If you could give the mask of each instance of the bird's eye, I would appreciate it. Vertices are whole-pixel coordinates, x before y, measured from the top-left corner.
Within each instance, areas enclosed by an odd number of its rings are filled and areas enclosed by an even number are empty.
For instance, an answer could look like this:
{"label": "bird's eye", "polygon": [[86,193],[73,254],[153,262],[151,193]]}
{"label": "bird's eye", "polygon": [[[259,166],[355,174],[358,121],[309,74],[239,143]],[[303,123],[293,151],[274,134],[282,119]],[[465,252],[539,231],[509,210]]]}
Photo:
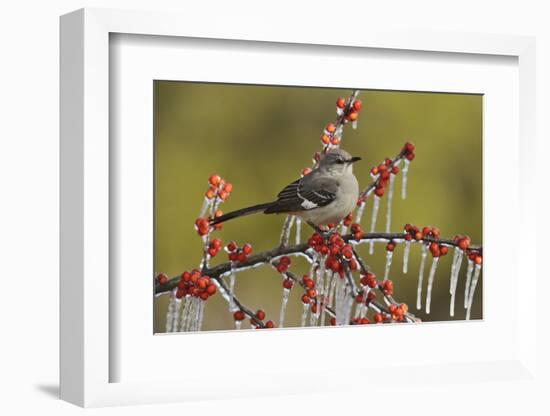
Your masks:
{"label": "bird's eye", "polygon": [[336,163],[341,164],[345,163],[344,162],[344,160],[340,158],[339,157],[336,161]]}

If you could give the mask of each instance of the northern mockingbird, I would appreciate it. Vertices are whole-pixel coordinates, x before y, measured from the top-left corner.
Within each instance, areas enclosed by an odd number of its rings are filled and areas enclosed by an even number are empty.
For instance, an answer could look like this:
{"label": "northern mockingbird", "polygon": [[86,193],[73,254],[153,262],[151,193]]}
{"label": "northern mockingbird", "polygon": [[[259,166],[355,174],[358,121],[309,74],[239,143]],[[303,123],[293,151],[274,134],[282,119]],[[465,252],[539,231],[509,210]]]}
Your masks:
{"label": "northern mockingbird", "polygon": [[341,149],[334,149],[321,156],[318,167],[308,174],[286,186],[277,196],[276,201],[255,205],[230,212],[212,220],[212,225],[230,220],[239,217],[259,212],[266,214],[283,213],[294,215],[300,218],[318,231],[326,229],[328,224],[336,224],[348,215],[355,208],[359,194],[359,184],[353,173],[352,166],[354,162],[361,160],[361,157],[353,157],[347,152]]}

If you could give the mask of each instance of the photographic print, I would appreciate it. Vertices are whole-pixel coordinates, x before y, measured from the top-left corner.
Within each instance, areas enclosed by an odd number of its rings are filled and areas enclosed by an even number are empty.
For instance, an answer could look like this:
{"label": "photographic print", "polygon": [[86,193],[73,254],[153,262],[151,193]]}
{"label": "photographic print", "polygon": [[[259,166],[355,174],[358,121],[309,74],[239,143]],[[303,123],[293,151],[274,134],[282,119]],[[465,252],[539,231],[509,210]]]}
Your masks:
{"label": "photographic print", "polygon": [[482,136],[483,96],[478,94],[347,89],[161,81],[154,81],[154,312],[154,333],[171,333],[353,325],[420,324],[427,322],[482,320],[482,277]]}

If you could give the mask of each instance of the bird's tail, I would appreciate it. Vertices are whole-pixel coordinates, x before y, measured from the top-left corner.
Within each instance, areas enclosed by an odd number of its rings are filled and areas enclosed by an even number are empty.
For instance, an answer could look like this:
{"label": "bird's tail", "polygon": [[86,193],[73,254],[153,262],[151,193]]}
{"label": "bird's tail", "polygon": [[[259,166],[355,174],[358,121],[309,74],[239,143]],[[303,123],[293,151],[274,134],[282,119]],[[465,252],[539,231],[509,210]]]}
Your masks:
{"label": "bird's tail", "polygon": [[239,217],[265,211],[269,207],[272,205],[272,201],[268,203],[265,203],[252,206],[233,211],[216,218],[211,221],[210,224],[213,225],[224,222]]}

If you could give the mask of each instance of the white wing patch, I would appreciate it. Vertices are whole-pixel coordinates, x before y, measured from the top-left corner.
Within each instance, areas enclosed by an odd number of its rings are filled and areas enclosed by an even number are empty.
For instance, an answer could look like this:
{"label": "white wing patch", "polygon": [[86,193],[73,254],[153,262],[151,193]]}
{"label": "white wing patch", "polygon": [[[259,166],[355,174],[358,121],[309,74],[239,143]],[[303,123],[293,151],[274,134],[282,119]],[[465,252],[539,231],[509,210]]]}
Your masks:
{"label": "white wing patch", "polygon": [[318,205],[308,200],[305,200],[305,198],[301,205],[304,209],[308,210],[319,207],[318,206]]}

